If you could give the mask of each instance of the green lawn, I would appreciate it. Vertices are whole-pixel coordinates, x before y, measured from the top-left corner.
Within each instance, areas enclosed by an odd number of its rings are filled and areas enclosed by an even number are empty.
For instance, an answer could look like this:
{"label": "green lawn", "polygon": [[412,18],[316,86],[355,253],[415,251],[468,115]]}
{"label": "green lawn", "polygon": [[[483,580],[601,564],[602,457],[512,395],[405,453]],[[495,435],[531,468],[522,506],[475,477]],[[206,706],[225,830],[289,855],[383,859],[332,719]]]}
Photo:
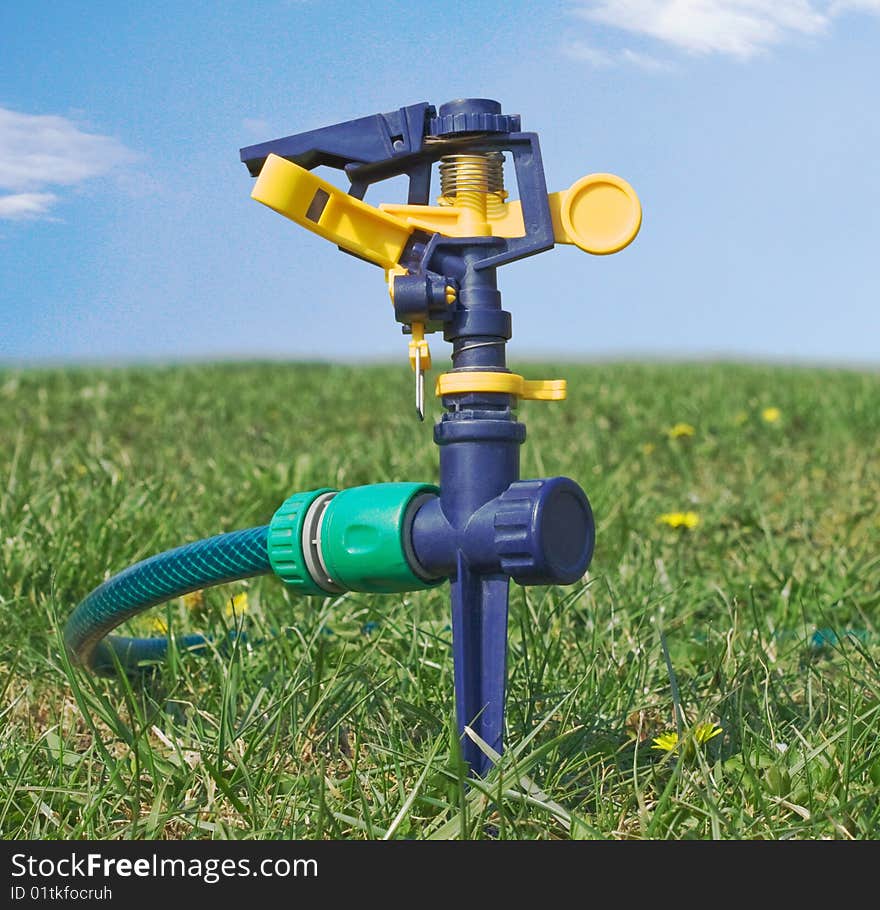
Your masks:
{"label": "green lawn", "polygon": [[[231,363],[160,368],[0,370],[0,836],[7,838],[719,838],[872,839],[880,836],[880,373],[748,365],[521,364],[527,377],[569,379],[568,401],[524,403],[523,477],[569,475],[588,491],[598,523],[597,549],[587,578],[570,588],[511,588],[507,754],[489,777],[477,786],[464,786],[456,751],[447,588],[402,595],[294,599],[271,577],[210,590],[201,604],[169,603],[128,624],[136,630],[206,631],[221,636],[241,624],[248,642],[202,656],[172,652],[167,662],[134,684],[69,671],[59,647],[61,628],[76,602],[110,574],[163,549],[228,530],[263,524],[292,491],[393,480],[435,481],[437,456],[430,430],[440,406],[432,399],[424,425],[414,418],[409,368]],[[654,738],[675,731],[678,705],[683,739],[671,753],[652,747]],[[697,724],[718,724],[722,733],[696,746],[691,733]],[[678,528],[658,520],[673,513],[694,513]]]}

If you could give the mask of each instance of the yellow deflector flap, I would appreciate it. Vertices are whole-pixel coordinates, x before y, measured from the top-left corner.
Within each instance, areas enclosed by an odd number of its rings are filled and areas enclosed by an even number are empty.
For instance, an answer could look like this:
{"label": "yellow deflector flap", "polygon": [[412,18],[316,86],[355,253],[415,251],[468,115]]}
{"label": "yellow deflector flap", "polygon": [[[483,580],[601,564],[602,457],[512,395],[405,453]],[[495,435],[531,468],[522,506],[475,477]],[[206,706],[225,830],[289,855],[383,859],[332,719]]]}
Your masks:
{"label": "yellow deflector flap", "polygon": [[397,264],[414,229],[411,225],[352,196],[307,170],[277,155],[270,154],[265,161],[251,194],[253,198],[286,217],[348,251],[388,269]]}
{"label": "yellow deflector flap", "polygon": [[618,252],[629,244],[639,232],[642,218],[641,206],[637,195],[628,182],[613,174],[598,173],[588,175],[577,181],[567,190],[557,194],[562,228],[565,235],[563,242],[571,242],[587,252],[597,255],[604,255]]}

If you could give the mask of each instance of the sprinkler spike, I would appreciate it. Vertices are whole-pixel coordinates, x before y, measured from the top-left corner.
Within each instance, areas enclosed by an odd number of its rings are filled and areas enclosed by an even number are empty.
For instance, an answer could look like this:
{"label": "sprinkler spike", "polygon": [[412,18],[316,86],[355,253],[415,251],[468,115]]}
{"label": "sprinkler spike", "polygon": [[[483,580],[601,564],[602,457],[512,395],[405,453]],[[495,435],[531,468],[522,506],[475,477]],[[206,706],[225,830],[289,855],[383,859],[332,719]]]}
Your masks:
{"label": "sprinkler spike", "polygon": [[[469,569],[463,556],[459,555],[456,573],[451,585],[454,668],[457,717],[460,731],[467,725],[498,753],[502,752],[506,677],[508,596],[509,578],[504,574],[481,575]],[[462,736],[463,757],[471,769],[479,776],[485,776],[492,764],[491,760],[470,737]]]}

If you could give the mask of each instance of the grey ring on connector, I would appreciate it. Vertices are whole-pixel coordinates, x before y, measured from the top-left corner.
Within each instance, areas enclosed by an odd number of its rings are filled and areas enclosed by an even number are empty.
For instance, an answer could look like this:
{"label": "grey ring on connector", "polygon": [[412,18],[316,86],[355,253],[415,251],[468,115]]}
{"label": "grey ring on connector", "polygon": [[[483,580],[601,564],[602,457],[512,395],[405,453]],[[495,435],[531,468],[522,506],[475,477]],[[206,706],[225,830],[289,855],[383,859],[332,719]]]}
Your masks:
{"label": "grey ring on connector", "polygon": [[327,492],[316,498],[307,511],[303,524],[302,537],[302,549],[306,567],[314,582],[328,593],[342,593],[346,590],[334,582],[329,575],[321,555],[320,538],[324,515],[330,502],[337,493]]}

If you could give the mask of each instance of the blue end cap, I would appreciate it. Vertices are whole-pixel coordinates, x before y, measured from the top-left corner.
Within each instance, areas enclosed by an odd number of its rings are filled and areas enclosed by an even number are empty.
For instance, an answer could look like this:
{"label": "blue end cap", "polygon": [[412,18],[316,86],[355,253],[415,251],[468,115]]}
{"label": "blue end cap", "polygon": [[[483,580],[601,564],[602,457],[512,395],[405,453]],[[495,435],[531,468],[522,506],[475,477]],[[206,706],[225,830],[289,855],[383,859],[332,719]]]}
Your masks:
{"label": "blue end cap", "polygon": [[571,479],[564,477],[514,482],[496,501],[494,524],[494,544],[502,569],[521,585],[571,584],[583,576],[589,565],[595,545],[595,527],[591,507],[584,491]]}
{"label": "blue end cap", "polygon": [[431,136],[442,137],[465,133],[503,133],[520,132],[520,115],[502,115],[500,102],[489,99],[459,99],[440,106],[437,116],[430,118],[428,131]]}

